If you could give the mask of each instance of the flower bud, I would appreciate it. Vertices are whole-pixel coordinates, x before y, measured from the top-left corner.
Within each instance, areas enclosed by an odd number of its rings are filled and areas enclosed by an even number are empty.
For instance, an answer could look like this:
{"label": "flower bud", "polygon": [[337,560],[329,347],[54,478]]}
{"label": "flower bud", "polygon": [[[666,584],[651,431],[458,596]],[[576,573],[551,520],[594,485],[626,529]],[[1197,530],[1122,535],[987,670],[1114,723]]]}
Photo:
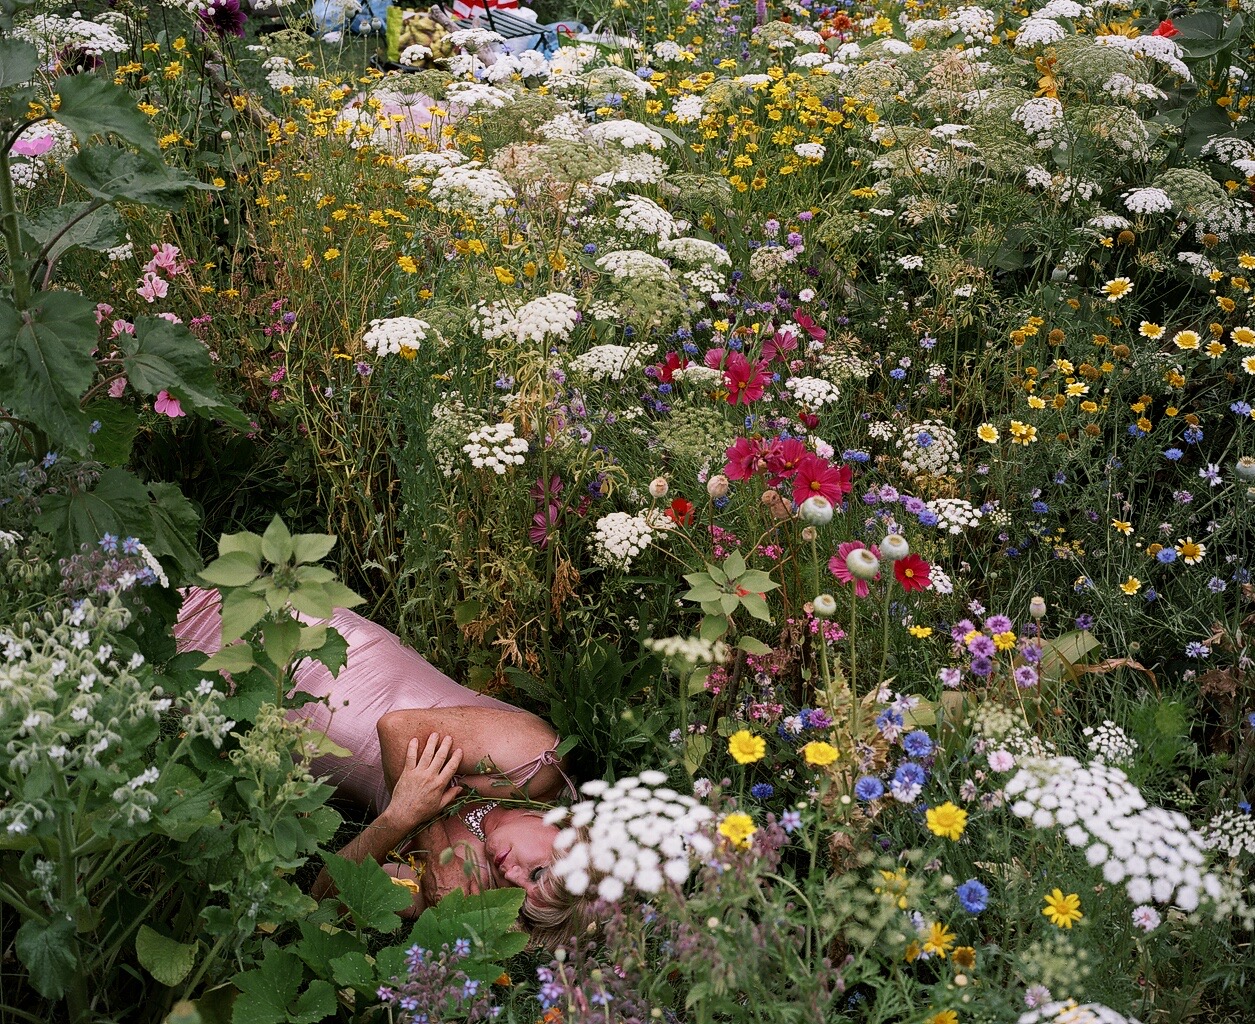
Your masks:
{"label": "flower bud", "polygon": [[813,543],[817,538],[818,532],[814,526],[807,526],[802,529],[801,536],[802,540],[807,543]]}
{"label": "flower bud", "polygon": [[660,476],[652,480],[648,489],[652,497],[660,499],[667,495],[669,488],[668,482],[665,477]]}
{"label": "flower bud", "polygon": [[895,533],[887,535],[879,546],[882,558],[888,561],[897,561],[904,558],[911,553],[909,544],[903,536]]}
{"label": "flower bud", "polygon": [[837,608],[835,597],[830,593],[823,593],[816,596],[813,602],[813,610],[815,615],[820,618],[831,618],[836,614]]}
{"label": "flower bud", "polygon": [[708,495],[713,499],[717,499],[726,496],[729,490],[729,480],[724,474],[716,474],[708,479],[706,486]]}
{"label": "flower bud", "polygon": [[799,509],[800,518],[805,522],[817,526],[824,526],[832,521],[834,510],[832,503],[822,495],[813,495],[802,502]]}
{"label": "flower bud", "polygon": [[1235,468],[1236,474],[1240,480],[1248,482],[1255,480],[1255,458],[1248,456],[1243,456],[1237,460]]}
{"label": "flower bud", "polygon": [[1029,612],[1031,617],[1035,620],[1041,620],[1046,615],[1046,601],[1040,596],[1033,596],[1030,601]]}
{"label": "flower bud", "polygon": [[854,578],[871,581],[875,578],[880,568],[880,561],[870,549],[864,548],[859,548],[850,552],[846,557],[846,567]]}

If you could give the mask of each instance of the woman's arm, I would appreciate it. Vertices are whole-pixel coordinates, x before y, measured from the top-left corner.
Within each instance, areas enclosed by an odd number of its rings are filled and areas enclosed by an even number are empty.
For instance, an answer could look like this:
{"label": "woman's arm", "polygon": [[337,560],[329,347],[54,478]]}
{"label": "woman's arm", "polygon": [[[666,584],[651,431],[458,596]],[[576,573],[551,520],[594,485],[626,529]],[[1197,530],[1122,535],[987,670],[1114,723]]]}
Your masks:
{"label": "woman's arm", "polygon": [[461,747],[461,763],[458,771],[466,786],[487,797],[524,795],[539,800],[552,799],[560,793],[564,784],[565,761],[542,764],[531,780],[519,788],[483,773],[485,766],[488,771],[509,772],[526,765],[556,747],[557,735],[551,726],[530,712],[469,706],[432,709],[406,709],[386,713],[377,724],[385,780],[391,788],[404,760],[405,752],[410,741],[436,734],[452,736],[455,747]]}
{"label": "woman's arm", "polygon": [[[454,748],[452,736],[432,733],[427,739],[420,757],[418,737],[410,739],[402,755],[403,761],[389,805],[377,818],[339,852],[340,856],[360,865],[368,856],[380,863],[415,829],[434,818],[461,794],[461,787],[448,785],[462,760],[462,750]],[[314,883],[311,894],[319,900],[334,894],[335,886],[325,866]]]}

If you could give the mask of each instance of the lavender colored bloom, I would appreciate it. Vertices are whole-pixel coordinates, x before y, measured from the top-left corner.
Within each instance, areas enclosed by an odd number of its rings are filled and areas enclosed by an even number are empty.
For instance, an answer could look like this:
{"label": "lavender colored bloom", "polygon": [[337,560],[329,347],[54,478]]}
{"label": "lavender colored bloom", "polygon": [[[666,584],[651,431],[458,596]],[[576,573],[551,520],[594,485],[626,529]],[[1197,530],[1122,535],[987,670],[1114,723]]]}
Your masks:
{"label": "lavender colored bloom", "polygon": [[906,512],[913,515],[917,515],[926,509],[925,503],[917,497],[911,496],[903,496],[901,504]]}
{"label": "lavender colored bloom", "polygon": [[1195,659],[1205,659],[1210,655],[1210,650],[1205,643],[1195,641],[1187,644],[1185,648],[1185,656]]}
{"label": "lavender colored bloom", "polygon": [[1091,630],[1094,624],[1094,620],[1093,616],[1087,613],[1083,613],[1075,619],[1075,625],[1078,630],[1085,631]]}
{"label": "lavender colored bloom", "polygon": [[116,553],[118,548],[118,538],[110,533],[106,532],[98,542],[100,547],[105,553],[112,554]]}
{"label": "lavender colored bloom", "polygon": [[1208,581],[1207,586],[1210,592],[1215,593],[1220,593],[1226,590],[1227,586],[1226,582],[1219,577],[1213,576]]}
{"label": "lavender colored bloom", "polygon": [[933,749],[933,743],[927,733],[921,730],[913,730],[902,738],[902,746],[912,758],[924,758],[931,754]]}
{"label": "lavender colored bloom", "polygon": [[1004,615],[995,615],[987,618],[984,622],[984,628],[991,633],[996,634],[1013,630],[1013,623],[1010,618]]}
{"label": "lavender colored bloom", "polygon": [[1183,456],[1183,451],[1174,447],[1164,451],[1164,457],[1170,461],[1179,461]]}
{"label": "lavender colored bloom", "polygon": [[992,639],[984,634],[981,634],[972,638],[967,644],[967,649],[973,657],[991,658],[995,655],[996,651],[994,643]]}
{"label": "lavender colored bloom", "polygon": [[917,515],[918,522],[923,526],[928,527],[936,527],[940,521],[939,517],[935,512],[926,508]]}
{"label": "lavender colored bloom", "polygon": [[829,713],[822,709],[814,709],[809,712],[806,722],[807,728],[814,729],[825,729],[831,727],[833,723],[833,719]]}
{"label": "lavender colored bloom", "polygon": [[970,671],[975,675],[985,677],[992,675],[993,669],[993,660],[987,657],[977,657],[972,660],[970,667]]}
{"label": "lavender colored bloom", "polygon": [[989,890],[977,879],[970,879],[956,888],[956,894],[963,909],[970,914],[978,914],[988,907]]}
{"label": "lavender colored bloom", "polygon": [[899,382],[905,379],[908,373],[903,368],[895,368],[890,371],[889,376],[894,380]]}
{"label": "lavender colored bloom", "polygon": [[802,825],[801,812],[794,809],[790,809],[782,814],[780,820],[781,826],[787,834],[791,834]]}
{"label": "lavender colored bloom", "polygon": [[947,667],[939,670],[938,676],[943,685],[947,688],[952,689],[956,688],[960,685],[961,679],[961,670],[954,667]]}
{"label": "lavender colored bloom", "polygon": [[1030,665],[1021,665],[1014,670],[1013,676],[1018,687],[1022,689],[1027,689],[1035,686],[1038,682],[1039,678],[1037,669]]}
{"label": "lavender colored bloom", "polygon": [[864,776],[857,781],[854,788],[854,796],[861,801],[870,802],[878,799],[884,795],[885,789],[883,782],[879,778],[872,776]]}

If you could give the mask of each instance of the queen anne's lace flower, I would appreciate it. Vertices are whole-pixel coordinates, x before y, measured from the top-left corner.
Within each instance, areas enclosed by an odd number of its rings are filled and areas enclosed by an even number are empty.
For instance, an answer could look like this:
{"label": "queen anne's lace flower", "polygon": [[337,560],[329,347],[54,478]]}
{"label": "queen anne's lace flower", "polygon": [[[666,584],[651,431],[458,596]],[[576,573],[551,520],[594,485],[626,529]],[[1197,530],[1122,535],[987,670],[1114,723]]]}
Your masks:
{"label": "queen anne's lace flower", "polygon": [[1024,20],[1019,27],[1014,42],[1016,48],[1027,49],[1039,46],[1044,46],[1059,42],[1068,34],[1061,24],[1049,17],[1033,16]]}
{"label": "queen anne's lace flower", "polygon": [[601,566],[627,571],[634,560],[652,543],[655,531],[645,516],[614,512],[600,518],[597,522],[590,542],[594,561]]}
{"label": "queen anne's lace flower", "polygon": [[594,186],[609,187],[621,183],[644,184],[655,184],[662,181],[667,176],[667,166],[661,159],[649,153],[628,153],[621,158],[614,170],[605,172],[594,177],[591,182]]}
{"label": "queen anne's lace flower", "polygon": [[1214,816],[1209,822],[1204,834],[1204,842],[1207,847],[1218,850],[1229,858],[1237,858],[1244,855],[1255,856],[1255,815],[1227,810]]}
{"label": "queen anne's lace flower", "polygon": [[650,199],[637,195],[631,195],[614,203],[619,212],[615,220],[615,227],[624,232],[654,236],[661,241],[670,239],[679,232],[676,222],[669,212]]}
{"label": "queen anne's lace flower", "polygon": [[1109,720],[1105,720],[1097,729],[1091,726],[1084,727],[1083,733],[1088,739],[1087,748],[1094,756],[1095,763],[1127,766],[1132,764],[1138,745],[1137,741],[1131,737],[1121,728]]}
{"label": "queen anne's lace flower", "polygon": [[1023,1014],[1018,1019],[1018,1024],[1141,1024],[1136,1018],[1126,1016],[1100,1003],[1091,1003],[1079,1004],[1074,1000],[1051,1002]]}
{"label": "queen anne's lace flower", "polygon": [[616,278],[647,278],[663,276],[669,276],[669,269],[664,261],[655,256],[640,250],[617,250],[608,253],[596,260],[595,265],[600,269],[611,274]]}
{"label": "queen anne's lace flower", "polygon": [[654,129],[635,121],[624,119],[601,122],[588,128],[586,134],[593,141],[601,143],[616,143],[626,149],[646,148],[655,151],[662,151],[666,146],[666,139]]}
{"label": "queen anne's lace flower", "polygon": [[576,299],[566,293],[552,292],[532,300],[520,308],[513,318],[513,334],[518,342],[554,340],[566,341],[579,321]]}
{"label": "queen anne's lace flower", "polygon": [[432,329],[430,324],[420,319],[404,316],[385,319],[372,319],[368,330],[363,337],[363,344],[367,349],[381,356],[388,355],[401,354],[410,359],[421,348],[421,344]]}
{"label": "queen anne's lace flower", "polygon": [[643,352],[641,348],[607,344],[594,347],[574,358],[570,364],[571,370],[597,381],[620,381],[629,372],[641,366],[643,359]]}
{"label": "queen anne's lace flower", "polygon": [[799,403],[813,410],[837,403],[840,397],[840,390],[833,384],[820,378],[812,377],[794,377],[786,380],[785,387]]}
{"label": "queen anne's lace flower", "polygon": [[483,215],[504,216],[505,204],[515,199],[515,194],[504,177],[497,171],[469,165],[440,168],[430,186],[429,197],[439,209],[449,212],[463,211]]}
{"label": "queen anne's lace flower", "polygon": [[958,463],[958,452],[957,437],[954,430],[939,421],[930,419],[909,426],[902,430],[898,439],[898,446],[904,471],[913,476],[923,475],[941,477],[957,469]]}
{"label": "queen anne's lace flower", "polygon": [[509,422],[488,425],[471,432],[462,450],[468,457],[474,468],[491,469],[496,475],[504,475],[510,465],[522,465],[529,446],[525,439],[516,437],[514,424]]}
{"label": "queen anne's lace flower", "polygon": [[928,508],[938,517],[938,528],[955,535],[959,534],[968,528],[977,525],[983,516],[981,510],[964,499],[952,498],[937,498],[926,503]]}
{"label": "queen anne's lace flower", "polygon": [[1172,202],[1167,193],[1162,189],[1154,187],[1135,188],[1123,194],[1123,200],[1127,209],[1136,214],[1147,214],[1165,212],[1172,210]]}
{"label": "queen anne's lace flower", "polygon": [[[596,779],[580,788],[588,798],[569,808],[555,808],[544,817],[547,824],[565,825],[553,844],[560,856],[551,869],[571,893],[583,894],[594,884],[601,899],[618,900],[629,887],[643,893],[656,893],[668,882],[679,886],[688,878],[691,855],[708,856],[714,849],[711,839],[698,830],[714,816],[708,807],[665,786],[667,775],[656,770],[621,779],[612,785]],[[586,830],[587,839],[581,837],[580,830]]]}

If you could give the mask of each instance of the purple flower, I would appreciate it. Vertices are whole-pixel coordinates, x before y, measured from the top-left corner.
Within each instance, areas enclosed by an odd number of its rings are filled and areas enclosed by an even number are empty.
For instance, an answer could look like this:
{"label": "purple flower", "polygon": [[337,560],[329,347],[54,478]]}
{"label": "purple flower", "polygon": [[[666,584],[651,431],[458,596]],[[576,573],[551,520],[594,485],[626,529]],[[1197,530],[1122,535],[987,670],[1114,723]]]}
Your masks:
{"label": "purple flower", "polygon": [[977,657],[972,660],[970,667],[970,671],[975,675],[985,677],[992,675],[993,669],[993,661],[987,657]]}
{"label": "purple flower", "polygon": [[785,812],[781,815],[780,822],[781,826],[787,834],[791,834],[802,825],[801,813],[799,811],[792,809]]}
{"label": "purple flower", "polygon": [[957,688],[960,684],[961,680],[961,670],[954,667],[947,667],[939,670],[938,676],[944,687],[951,689]]}
{"label": "purple flower", "polygon": [[989,637],[982,634],[972,638],[967,644],[967,649],[969,653],[975,657],[986,658],[992,658],[995,654],[996,650],[993,640]]}
{"label": "purple flower", "polygon": [[878,799],[883,796],[885,789],[883,783],[879,778],[871,776],[864,776],[857,781],[854,788],[854,796],[861,801],[870,802]]}
{"label": "purple flower", "polygon": [[750,789],[750,794],[754,799],[761,800],[766,800],[770,798],[774,795],[774,786],[769,783],[761,782],[753,785]]}
{"label": "purple flower", "polygon": [[927,776],[923,767],[913,762],[908,761],[900,764],[894,775],[894,782],[902,785],[921,786],[925,784]]}
{"label": "purple flower", "polygon": [[1195,659],[1204,659],[1209,656],[1210,650],[1205,643],[1195,641],[1187,644],[1185,648],[1185,656]]}
{"label": "purple flower", "polygon": [[1083,613],[1075,619],[1075,625],[1078,630],[1085,631],[1091,630],[1094,624],[1094,619],[1089,613]]}
{"label": "purple flower", "polygon": [[202,30],[214,32],[220,38],[230,34],[242,38],[247,17],[241,9],[240,0],[209,0],[208,4],[197,11]]}
{"label": "purple flower", "polygon": [[956,894],[963,909],[972,914],[978,914],[988,907],[989,892],[987,888],[976,879],[970,879],[956,888]]}
{"label": "purple flower", "polygon": [[984,628],[994,634],[1010,631],[1013,629],[1013,623],[1006,615],[995,615],[987,618],[984,623]]}
{"label": "purple flower", "polygon": [[1021,665],[1015,669],[1013,674],[1017,686],[1022,689],[1027,689],[1035,686],[1038,682],[1038,672],[1032,665]]}
{"label": "purple flower", "polygon": [[911,757],[922,759],[932,753],[933,743],[927,733],[921,730],[913,730],[902,738],[902,746]]}

